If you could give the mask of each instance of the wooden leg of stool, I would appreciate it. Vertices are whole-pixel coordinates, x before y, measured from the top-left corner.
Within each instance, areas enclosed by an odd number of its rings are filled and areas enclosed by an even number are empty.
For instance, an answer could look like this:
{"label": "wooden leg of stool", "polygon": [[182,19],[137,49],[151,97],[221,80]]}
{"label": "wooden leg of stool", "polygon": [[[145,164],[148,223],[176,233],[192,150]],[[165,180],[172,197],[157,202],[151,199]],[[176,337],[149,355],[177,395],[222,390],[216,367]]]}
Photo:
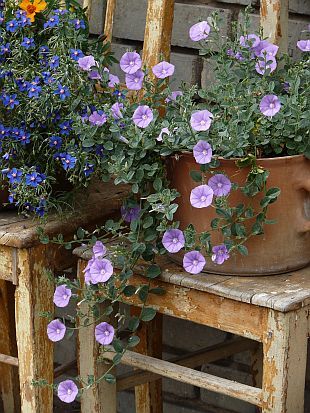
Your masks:
{"label": "wooden leg of stool", "polygon": [[[17,353],[15,334],[14,305],[14,286],[6,281],[0,279],[0,353],[16,357]],[[0,363],[0,397],[3,403],[4,412],[17,413],[20,411],[20,398],[19,394],[18,371],[17,367],[2,363]]]}
{"label": "wooden leg of stool", "polygon": [[[152,322],[142,323],[142,327],[137,334],[141,341],[135,349],[139,353],[155,357],[161,359],[162,357],[162,315],[158,313]],[[141,385],[135,387],[135,393],[136,413],[163,413],[162,390],[162,379]],[[136,311],[140,312],[140,310],[135,309],[132,311]]]}
{"label": "wooden leg of stool", "polygon": [[53,390],[49,387],[34,387],[31,381],[41,378],[47,380],[48,383],[53,383],[53,343],[48,339],[46,331],[48,322],[46,318],[39,317],[40,312],[46,311],[53,312],[53,295],[54,287],[53,283],[48,280],[44,270],[50,266],[47,257],[50,252],[44,245],[31,249],[22,249],[18,251],[18,267],[19,271],[18,284],[16,291],[16,331],[18,351],[21,400],[21,411],[27,413],[51,413],[53,410]]}
{"label": "wooden leg of stool", "polygon": [[[110,366],[102,362],[98,362],[99,346],[95,339],[95,329],[96,325],[93,324],[86,327],[83,327],[78,330],[78,359],[79,375],[85,380],[89,376],[93,376],[95,380],[102,376]],[[117,409],[116,404],[116,384],[107,383],[104,379],[99,384],[93,386],[82,394],[81,399],[81,413],[116,413]],[[78,264],[78,273],[82,286],[84,282],[84,275],[83,275],[80,263]],[[80,311],[87,314],[88,310],[88,306],[82,303],[80,307]],[[92,320],[92,316],[90,313],[88,324],[90,324]],[[111,373],[116,374],[113,370]]]}
{"label": "wooden leg of stool", "polygon": [[[257,343],[257,347],[251,351],[251,365],[252,381],[252,386],[257,387],[261,388],[262,386],[263,363],[263,352],[262,345],[261,343]],[[256,406],[255,411],[256,413],[260,413],[261,409],[260,408]]]}
{"label": "wooden leg of stool", "polygon": [[286,313],[282,313],[269,309],[268,325],[263,344],[264,352],[263,383],[263,404],[262,413],[304,413],[304,396],[307,350],[307,334],[308,330],[307,321],[307,309],[303,308],[302,309]]}

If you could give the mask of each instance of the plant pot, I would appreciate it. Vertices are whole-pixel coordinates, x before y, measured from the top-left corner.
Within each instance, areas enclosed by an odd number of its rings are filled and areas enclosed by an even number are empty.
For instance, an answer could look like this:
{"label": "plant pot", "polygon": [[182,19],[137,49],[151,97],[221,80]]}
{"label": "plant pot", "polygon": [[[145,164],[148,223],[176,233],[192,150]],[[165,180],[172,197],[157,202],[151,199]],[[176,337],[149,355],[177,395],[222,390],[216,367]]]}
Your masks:
{"label": "plant pot", "polygon": [[[204,271],[226,275],[238,275],[242,276],[265,275],[282,273],[301,268],[310,263],[310,161],[301,155],[276,158],[257,159],[258,164],[269,171],[268,187],[279,187],[282,191],[277,201],[269,206],[267,219],[277,220],[275,224],[264,225],[264,234],[250,237],[246,243],[249,253],[246,257],[236,253],[221,265],[216,265],[208,258]],[[168,177],[172,188],[176,188],[182,197],[177,199],[179,207],[175,215],[175,220],[180,222],[180,229],[183,229],[192,223],[199,233],[210,229],[210,221],[217,216],[213,207],[199,209],[193,208],[189,201],[191,190],[198,185],[190,176],[190,171],[200,169],[191,153],[186,153],[169,159],[167,165]],[[222,160],[219,169],[225,173],[231,180],[243,186],[250,169],[246,168],[240,169],[235,164],[236,159]],[[249,199],[238,190],[232,192],[228,199],[232,207],[242,203],[250,205]],[[213,245],[221,244],[223,240],[222,234],[218,231],[213,231],[211,237]],[[184,253],[169,254],[174,261],[182,263]],[[258,207],[261,196],[260,194],[251,200],[253,208]]]}

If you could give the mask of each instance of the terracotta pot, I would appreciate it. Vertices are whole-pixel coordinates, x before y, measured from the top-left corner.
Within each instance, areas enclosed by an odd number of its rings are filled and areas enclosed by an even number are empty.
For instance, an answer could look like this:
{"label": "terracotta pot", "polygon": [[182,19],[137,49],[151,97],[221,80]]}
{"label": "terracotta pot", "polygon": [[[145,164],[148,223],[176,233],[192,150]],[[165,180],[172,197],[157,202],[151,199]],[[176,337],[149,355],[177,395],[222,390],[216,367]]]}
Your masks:
{"label": "terracotta pot", "polygon": [[[227,275],[266,275],[286,272],[306,266],[310,261],[310,161],[301,155],[287,157],[259,159],[258,164],[270,171],[268,182],[268,187],[279,187],[282,191],[277,201],[269,206],[268,219],[276,219],[276,224],[264,225],[265,234],[252,236],[246,243],[249,253],[248,257],[236,253],[222,265],[213,264],[209,258],[204,271]],[[177,200],[179,207],[175,215],[175,220],[180,221],[180,228],[184,229],[188,224],[193,224],[198,232],[209,230],[211,220],[216,217],[215,211],[212,207],[200,209],[193,208],[189,201],[191,190],[198,185],[190,176],[190,171],[199,169],[192,154],[182,154],[178,157],[171,157],[168,161],[167,169],[172,188],[176,188],[181,195]],[[244,185],[248,169],[239,169],[235,164],[235,160],[221,160],[220,170],[225,172],[233,182]],[[232,206],[242,203],[249,206],[249,198],[245,197],[240,191],[233,191],[229,198]],[[219,231],[212,231],[212,241],[216,244],[220,244],[224,241]],[[182,263],[183,253],[169,255],[173,260]],[[252,200],[252,207],[258,206],[261,198],[260,194]]]}

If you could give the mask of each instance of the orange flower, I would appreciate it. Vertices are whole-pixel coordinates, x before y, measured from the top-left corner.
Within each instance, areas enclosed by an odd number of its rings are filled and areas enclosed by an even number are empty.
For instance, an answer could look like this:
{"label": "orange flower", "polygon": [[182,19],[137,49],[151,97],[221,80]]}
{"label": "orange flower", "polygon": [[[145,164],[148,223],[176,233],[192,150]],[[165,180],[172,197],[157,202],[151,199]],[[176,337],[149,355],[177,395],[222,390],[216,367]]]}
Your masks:
{"label": "orange flower", "polygon": [[35,14],[41,12],[46,9],[47,5],[47,3],[43,0],[33,0],[32,2],[29,0],[22,0],[22,1],[19,6],[22,10],[26,11],[27,15],[31,22],[34,22],[35,16]]}

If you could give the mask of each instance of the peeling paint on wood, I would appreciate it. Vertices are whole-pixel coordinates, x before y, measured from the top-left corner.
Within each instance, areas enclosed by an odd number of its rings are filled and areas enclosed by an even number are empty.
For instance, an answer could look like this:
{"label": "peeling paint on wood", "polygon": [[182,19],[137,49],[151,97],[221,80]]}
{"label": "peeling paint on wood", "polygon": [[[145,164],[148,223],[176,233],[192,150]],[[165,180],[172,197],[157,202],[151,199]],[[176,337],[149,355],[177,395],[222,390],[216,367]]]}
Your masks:
{"label": "peeling paint on wood", "polygon": [[271,42],[279,45],[279,49],[283,52],[288,52],[288,6],[289,0],[261,0],[260,7],[261,25],[263,29],[263,35]]}
{"label": "peeling paint on wood", "polygon": [[52,299],[54,286],[47,278],[44,274],[44,270],[48,268],[53,259],[50,253],[46,246],[39,246],[30,250],[24,249],[19,250],[19,271],[20,269],[19,281],[15,296],[16,316],[16,330],[18,350],[21,400],[21,406],[22,412],[33,413],[51,413],[53,402],[53,390],[48,387],[34,387],[31,383],[33,379],[45,378],[49,384],[53,382],[53,346],[52,342],[48,340],[46,332],[48,320],[39,316],[40,311],[48,311],[53,312],[53,303]]}
{"label": "peeling paint on wood", "polygon": [[264,361],[263,376],[263,404],[262,413],[304,413],[304,399],[305,377],[307,350],[307,334],[308,330],[307,321],[307,309],[301,309],[287,313],[281,313],[271,310],[269,312],[266,332],[263,344]]}

